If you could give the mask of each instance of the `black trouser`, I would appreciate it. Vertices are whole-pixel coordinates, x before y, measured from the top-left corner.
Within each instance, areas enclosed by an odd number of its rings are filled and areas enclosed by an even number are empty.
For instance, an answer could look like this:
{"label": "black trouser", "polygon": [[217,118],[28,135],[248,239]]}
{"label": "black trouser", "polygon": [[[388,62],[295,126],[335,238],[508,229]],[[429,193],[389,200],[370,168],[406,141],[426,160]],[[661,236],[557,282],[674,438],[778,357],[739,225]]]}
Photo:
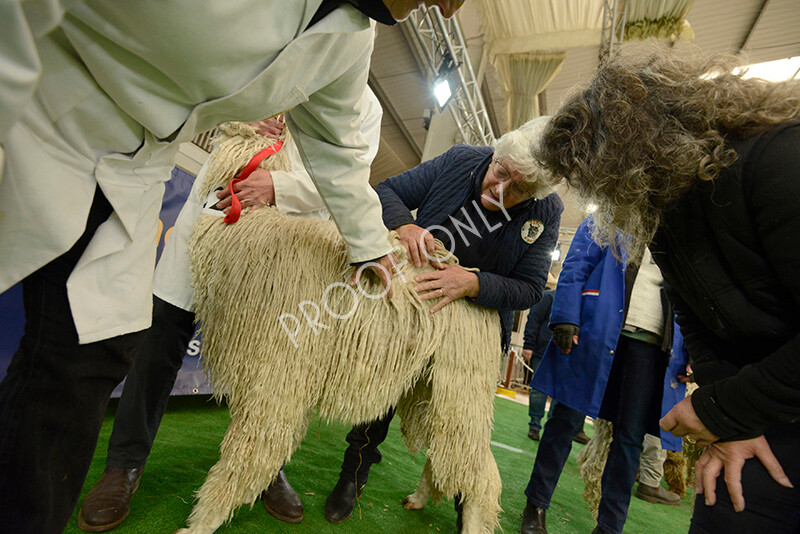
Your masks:
{"label": "black trouser", "polygon": [[24,336],[0,386],[0,533],[62,533],[75,506],[93,455],[110,393],[124,377],[131,364],[140,333],[128,334],[89,344],[79,345],[66,290],[67,279],[100,224],[107,220],[113,210],[98,186],[83,235],[70,250],[26,278],[22,282],[26,322]]}
{"label": "black trouser", "polygon": [[[354,426],[348,434],[346,440],[349,445],[345,452],[340,478],[344,480],[352,479],[357,487],[361,488],[366,485],[371,465],[381,462],[382,456],[377,447],[385,440],[392,420],[396,412],[393,407],[385,416],[369,423]],[[463,506],[459,494],[454,501],[455,508],[458,513],[459,531]]]}
{"label": "black trouser", "polygon": [[784,488],[772,479],[759,459],[753,458],[745,461],[741,474],[741,481],[745,502],[745,509],[741,512],[734,511],[726,485],[723,479],[724,471],[716,479],[716,502],[714,506],[706,506],[702,495],[697,496],[689,534],[746,534],[759,532],[773,534],[800,534],[800,423],[792,423],[769,428],[764,434],[771,449],[793,485],[793,489]]}
{"label": "black trouser", "polygon": [[359,488],[364,486],[367,481],[371,465],[381,462],[382,456],[377,447],[386,439],[390,424],[395,414],[395,409],[391,409],[385,416],[372,422],[354,426],[348,434],[345,440],[350,444],[345,452],[340,477],[345,480],[352,479]]}
{"label": "black trouser", "polygon": [[106,463],[110,467],[131,469],[143,467],[148,457],[185,353],[194,330],[194,314],[177,307],[154,296],[153,319],[151,328],[144,332],[143,339],[136,352],[133,366],[128,374],[116,412],[113,430],[110,438]]}

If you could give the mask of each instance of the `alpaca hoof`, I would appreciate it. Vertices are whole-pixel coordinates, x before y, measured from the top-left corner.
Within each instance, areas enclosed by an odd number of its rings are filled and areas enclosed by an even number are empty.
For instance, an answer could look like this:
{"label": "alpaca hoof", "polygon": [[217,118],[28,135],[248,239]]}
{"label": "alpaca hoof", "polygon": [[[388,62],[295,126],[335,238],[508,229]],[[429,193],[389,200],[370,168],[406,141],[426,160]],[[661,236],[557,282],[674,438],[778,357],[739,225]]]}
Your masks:
{"label": "alpaca hoof", "polygon": [[426,504],[426,500],[424,501],[418,497],[416,493],[408,496],[402,502],[406,510],[422,510]]}

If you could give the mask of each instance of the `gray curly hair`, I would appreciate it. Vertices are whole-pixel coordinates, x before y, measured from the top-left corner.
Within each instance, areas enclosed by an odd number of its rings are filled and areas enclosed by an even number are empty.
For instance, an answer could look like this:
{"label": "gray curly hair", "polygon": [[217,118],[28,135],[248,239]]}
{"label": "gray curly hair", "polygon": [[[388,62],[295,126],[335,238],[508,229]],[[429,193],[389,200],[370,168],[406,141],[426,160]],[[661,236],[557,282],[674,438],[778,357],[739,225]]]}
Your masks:
{"label": "gray curly hair", "polygon": [[639,258],[657,230],[663,211],[689,191],[698,180],[712,180],[736,159],[735,151],[725,142],[728,136],[747,138],[770,126],[800,118],[800,82],[773,83],[758,79],[747,79],[731,72],[742,60],[731,55],[706,56],[694,47],[679,50],[660,45],[627,45],[617,57],[602,64],[587,86],[568,97],[545,131],[538,158],[553,174],[564,177],[585,201],[597,205],[593,236],[599,244],[611,247],[617,257],[622,257],[619,236],[628,234],[624,244],[630,258]]}
{"label": "gray curly hair", "polygon": [[494,145],[496,157],[510,163],[523,176],[523,180],[533,188],[535,198],[543,198],[553,191],[556,180],[551,173],[544,169],[536,156],[544,132],[551,119],[551,116],[541,116],[527,122],[516,129],[508,132],[495,141]]}

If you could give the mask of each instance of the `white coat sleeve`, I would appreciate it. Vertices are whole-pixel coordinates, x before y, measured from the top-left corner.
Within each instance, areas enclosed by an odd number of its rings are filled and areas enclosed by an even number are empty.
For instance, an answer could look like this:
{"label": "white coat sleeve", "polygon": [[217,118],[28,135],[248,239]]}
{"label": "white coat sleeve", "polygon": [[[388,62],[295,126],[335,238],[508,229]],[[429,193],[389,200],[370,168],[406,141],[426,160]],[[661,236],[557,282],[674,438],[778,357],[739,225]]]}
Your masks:
{"label": "white coat sleeve", "polygon": [[349,249],[351,262],[356,263],[376,259],[391,252],[387,230],[383,224],[381,204],[376,193],[369,184],[370,164],[366,157],[370,148],[361,130],[361,115],[365,101],[362,96],[366,86],[371,46],[352,67],[335,81],[309,96],[309,100],[287,112],[287,123],[296,140],[306,169],[313,180]]}
{"label": "white coat sleeve", "polygon": [[44,35],[57,26],[63,15],[66,4],[74,4],[76,1],[42,0],[0,0],[0,68],[0,143],[2,143],[12,126],[24,112],[36,88],[41,72],[41,64],[34,39]]}
{"label": "white coat sleeve", "polygon": [[368,85],[363,93],[362,114],[362,125],[361,130],[369,146],[368,151],[365,156],[367,162],[371,165],[378,152],[380,143],[380,131],[383,112],[382,107],[377,97]]}
{"label": "white coat sleeve", "polygon": [[[284,213],[294,215],[317,213],[326,209],[325,205],[309,175],[305,170],[303,163],[294,141],[290,140],[285,146],[290,163],[292,171],[272,171],[276,206]],[[371,89],[367,87],[363,94],[361,130],[370,148],[364,156],[370,165],[378,152],[380,141],[380,129],[383,112],[380,103]]]}
{"label": "white coat sleeve", "polygon": [[292,171],[271,171],[274,188],[276,206],[281,212],[292,215],[306,214],[326,209],[325,205],[309,175],[306,171],[295,143],[291,140],[283,146],[287,153]]}

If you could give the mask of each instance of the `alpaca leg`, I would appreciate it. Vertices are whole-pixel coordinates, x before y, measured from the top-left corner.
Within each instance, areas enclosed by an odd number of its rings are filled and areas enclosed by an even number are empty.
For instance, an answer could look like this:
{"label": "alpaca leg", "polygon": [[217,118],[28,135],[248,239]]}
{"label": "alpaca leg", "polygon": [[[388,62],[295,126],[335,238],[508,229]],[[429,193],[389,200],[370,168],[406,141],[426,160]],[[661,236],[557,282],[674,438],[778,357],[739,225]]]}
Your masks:
{"label": "alpaca leg", "polygon": [[460,354],[435,355],[434,365],[445,379],[433,381],[432,387],[431,442],[428,450],[433,484],[441,490],[446,497],[454,497],[460,494],[463,504],[463,533],[468,534],[482,534],[494,531],[500,509],[499,502],[501,483],[499,473],[490,448],[496,368],[494,360],[483,354],[470,354],[465,352]]}
{"label": "alpaca leg", "polygon": [[499,502],[501,490],[501,482],[498,470],[491,452],[487,452],[484,471],[479,476],[484,478],[484,483],[476,489],[476,493],[462,494],[463,510],[463,526],[460,534],[493,534],[498,521],[497,517],[500,510]]}
{"label": "alpaca leg", "polygon": [[[187,522],[189,528],[181,530],[179,534],[211,534],[228,519],[241,504],[253,503],[267,487],[298,445],[307,427],[308,417],[301,414],[298,419],[290,420],[286,416],[274,421],[276,413],[269,411],[259,411],[260,416],[252,416],[252,410],[242,410],[231,422],[220,449],[220,459],[211,469],[204,484],[197,493],[197,502]],[[291,401],[287,400],[283,415],[294,412],[288,408]]]}
{"label": "alpaca leg", "polygon": [[431,464],[430,460],[427,460],[422,473],[421,479],[414,493],[406,497],[403,501],[404,507],[408,510],[419,510],[423,509],[431,497],[436,501],[441,499],[441,493],[435,487],[432,481]]}

